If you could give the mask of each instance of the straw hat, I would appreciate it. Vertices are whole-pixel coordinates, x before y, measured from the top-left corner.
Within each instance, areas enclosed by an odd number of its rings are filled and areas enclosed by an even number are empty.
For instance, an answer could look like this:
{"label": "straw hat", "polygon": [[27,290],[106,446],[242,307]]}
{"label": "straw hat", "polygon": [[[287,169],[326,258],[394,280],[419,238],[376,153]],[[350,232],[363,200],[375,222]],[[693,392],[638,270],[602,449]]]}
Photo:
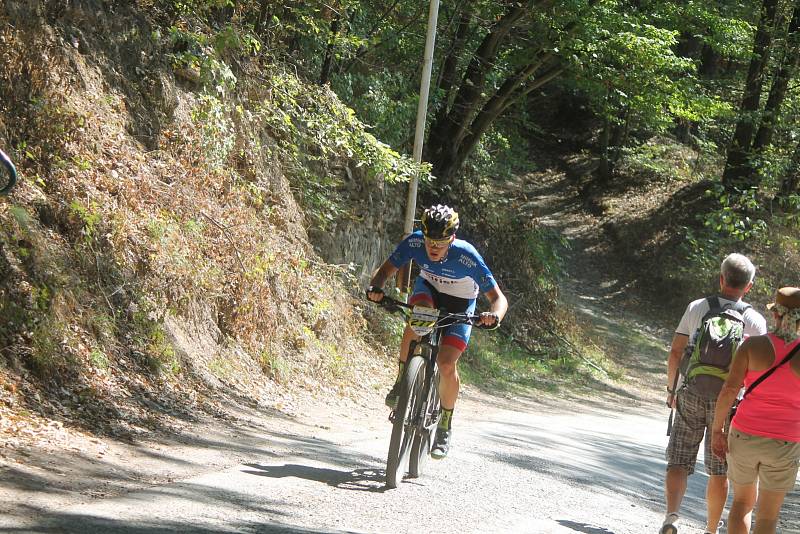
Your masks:
{"label": "straw hat", "polygon": [[794,287],[783,287],[776,291],[775,299],[773,303],[767,304],[767,309],[772,309],[776,304],[788,309],[800,308],[800,288]]}

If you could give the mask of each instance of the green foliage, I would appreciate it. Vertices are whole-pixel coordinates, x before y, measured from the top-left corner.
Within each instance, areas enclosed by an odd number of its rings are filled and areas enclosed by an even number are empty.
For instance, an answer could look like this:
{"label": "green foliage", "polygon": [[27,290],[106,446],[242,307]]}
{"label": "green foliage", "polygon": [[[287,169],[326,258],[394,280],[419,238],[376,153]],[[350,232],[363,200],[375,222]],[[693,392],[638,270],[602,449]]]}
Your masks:
{"label": "green foliage", "polygon": [[89,243],[97,236],[97,227],[101,221],[102,215],[96,203],[90,202],[86,205],[82,204],[80,200],[75,199],[70,204],[70,209],[73,214],[78,216],[82,224],[81,234],[83,235],[86,242]]}
{"label": "green foliage", "polygon": [[470,158],[465,166],[462,181],[479,180],[483,177],[490,177],[496,184],[513,179],[516,175],[533,171],[533,165],[530,159],[530,149],[529,144],[525,138],[525,133],[530,131],[531,126],[527,122],[521,113],[514,121],[504,121],[499,123],[482,137]]}
{"label": "green foliage", "polygon": [[625,176],[632,180],[641,178],[648,182],[691,181],[701,177],[705,169],[702,165],[704,155],[702,150],[694,151],[666,136],[657,136],[644,143],[623,149],[618,169],[621,176]]}
{"label": "green foliage", "polygon": [[706,197],[713,200],[714,208],[698,214],[697,218],[702,224],[701,229],[684,228],[684,245],[687,261],[682,270],[687,280],[694,282],[711,275],[718,270],[719,259],[732,251],[744,251],[759,247],[770,247],[773,239],[768,225],[769,215],[762,209],[763,205],[756,188],[730,193],[719,183],[714,183],[705,193]]}
{"label": "green foliage", "polygon": [[221,169],[226,167],[228,158],[235,145],[235,133],[233,124],[227,113],[224,101],[217,97],[210,94],[204,94],[199,97],[196,105],[193,109],[191,116],[201,133],[199,137],[205,157],[212,169]]}
{"label": "green foliage", "polygon": [[[590,384],[596,379],[608,380],[608,376],[600,373],[575,354],[574,350],[563,344],[554,343],[551,347],[539,345],[535,353],[515,340],[513,335],[505,335],[501,333],[476,331],[470,341],[470,346],[460,360],[459,372],[465,382],[489,388],[493,391],[507,391],[540,390],[550,392],[556,392],[562,390],[572,391]],[[611,367],[614,381],[621,379],[621,373],[605,359],[605,356],[594,350],[590,352],[591,359],[601,361],[606,367]]]}
{"label": "green foliage", "polygon": [[356,110],[360,119],[369,126],[369,130],[378,138],[395,148],[407,146],[413,141],[413,129],[415,122],[418,100],[417,88],[411,80],[400,71],[392,69],[374,69],[367,74],[355,73],[346,73],[332,80],[332,86],[341,99]]}
{"label": "green foliage", "polygon": [[61,343],[66,339],[68,326],[56,317],[48,315],[45,320],[38,323],[33,329],[30,344],[29,363],[34,372],[43,378],[50,378],[67,367],[68,355]]}
{"label": "green foliage", "polygon": [[679,80],[693,71],[693,64],[690,60],[676,56],[674,52],[678,31],[660,28],[647,23],[646,17],[619,11],[614,3],[603,3],[585,27],[585,33],[571,44],[573,67],[576,71],[578,87],[587,95],[594,110],[601,116],[615,123],[626,120],[647,129],[661,132],[672,124],[674,111],[695,105],[684,101],[688,94]]}
{"label": "green foliage", "polygon": [[538,284],[540,289],[549,293],[557,290],[559,278],[564,271],[564,260],[561,251],[569,249],[570,245],[566,238],[552,229],[542,226],[537,226],[523,233],[524,243],[524,261],[529,271],[537,274],[534,279]]}
{"label": "green foliage", "polygon": [[285,384],[289,382],[293,376],[294,372],[291,362],[284,357],[268,349],[263,349],[260,353],[259,358],[262,368],[270,378],[281,384]]}
{"label": "green foliage", "polygon": [[208,364],[208,368],[212,373],[216,377],[223,380],[228,380],[235,376],[236,370],[229,360],[225,357],[217,354]]}
{"label": "green foliage", "polygon": [[108,357],[105,352],[97,348],[91,350],[89,357],[91,364],[95,367],[102,370],[108,369],[109,365],[109,361]]}
{"label": "green foliage", "polygon": [[177,27],[171,27],[170,32],[170,40],[175,51],[170,55],[174,69],[183,71],[185,79],[196,77],[203,87],[219,97],[223,97],[235,88],[237,80],[230,68],[221,58],[221,54],[231,48],[235,51],[249,51],[253,49],[252,38],[246,34],[242,35],[229,27],[210,37],[204,34],[196,32],[189,32]]}
{"label": "green foliage", "polygon": [[764,240],[768,238],[766,221],[760,217],[751,217],[747,213],[761,213],[761,204],[756,187],[732,194],[721,184],[716,183],[713,188],[706,190],[705,195],[715,199],[718,205],[717,209],[702,215],[705,227],[710,229],[723,240],[731,240],[735,242],[742,242],[746,240]]}
{"label": "green foliage", "polygon": [[271,99],[257,104],[252,112],[255,120],[263,123],[275,137],[283,141],[272,148],[285,163],[300,199],[309,214],[320,228],[325,228],[334,220],[346,216],[346,204],[338,191],[343,179],[342,173],[329,169],[329,163],[337,160],[352,161],[355,169],[362,168],[371,179],[391,182],[408,181],[412,175],[427,176],[427,167],[415,164],[410,158],[402,156],[367,132],[363,123],[356,118],[352,109],[345,106],[327,89],[308,86],[290,74],[275,73],[267,81]]}
{"label": "green foliage", "polygon": [[686,34],[700,39],[702,43],[708,45],[723,56],[736,61],[748,61],[754,30],[751,21],[756,7],[753,2],[747,0],[742,2],[654,2],[649,6],[653,23],[661,27],[680,29]]}

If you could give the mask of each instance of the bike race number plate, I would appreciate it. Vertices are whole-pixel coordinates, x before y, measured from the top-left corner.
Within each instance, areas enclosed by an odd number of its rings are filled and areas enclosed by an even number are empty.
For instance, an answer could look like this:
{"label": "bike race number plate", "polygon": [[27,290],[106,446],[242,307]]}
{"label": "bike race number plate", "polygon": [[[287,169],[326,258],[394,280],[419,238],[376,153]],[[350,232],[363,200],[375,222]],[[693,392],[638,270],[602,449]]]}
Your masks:
{"label": "bike race number plate", "polygon": [[410,327],[414,333],[420,336],[428,335],[432,331],[434,326],[439,317],[439,310],[423,306],[414,306],[409,322]]}

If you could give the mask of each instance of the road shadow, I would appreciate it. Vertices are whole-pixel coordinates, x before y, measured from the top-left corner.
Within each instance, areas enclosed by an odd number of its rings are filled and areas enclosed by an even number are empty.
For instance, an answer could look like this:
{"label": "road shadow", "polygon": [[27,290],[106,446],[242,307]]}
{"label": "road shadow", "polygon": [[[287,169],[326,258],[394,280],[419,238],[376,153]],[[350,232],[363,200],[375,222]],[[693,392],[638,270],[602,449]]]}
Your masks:
{"label": "road shadow", "polygon": [[251,469],[244,469],[243,473],[274,478],[295,477],[324,483],[332,487],[342,489],[373,492],[381,493],[387,490],[384,484],[385,480],[385,471],[381,469],[372,469],[366,468],[347,471],[329,468],[298,464],[268,465],[250,463],[245,465]]}
{"label": "road shadow", "polygon": [[[382,472],[368,466],[380,466],[380,460],[368,454],[359,454],[334,441],[301,435],[290,430],[271,430],[265,427],[232,427],[220,431],[209,429],[205,435],[189,434],[164,437],[156,442],[163,450],[154,450],[153,444],[127,445],[110,458],[99,458],[90,451],[55,450],[38,452],[27,458],[25,465],[0,467],[0,517],[18,516],[24,520],[26,507],[47,502],[48,496],[58,496],[62,499],[115,498],[152,483],[174,485],[173,478],[159,474],[180,472],[184,480],[206,470],[207,452],[223,453],[229,466],[249,461],[253,467],[272,458],[289,457],[311,458],[333,466],[349,466],[347,470],[331,469],[314,474],[310,468],[298,471],[301,475],[337,484],[341,488],[379,491],[378,480],[382,480]],[[144,458],[149,466],[145,472],[140,466]],[[299,424],[296,430],[300,433],[306,425]],[[349,467],[356,465],[364,468],[352,471]],[[181,444],[184,448],[172,448]]]}
{"label": "road shadow", "polygon": [[[291,510],[292,504],[280,499],[210,486],[199,483],[177,483],[138,492],[118,499],[104,511],[83,514],[78,506],[78,510],[58,511],[27,505],[20,506],[13,513],[0,517],[0,533],[67,533],[86,534],[111,532],[125,534],[153,534],[183,532],[210,534],[237,532],[251,533],[339,533],[348,531],[300,527],[282,522],[280,518],[287,518],[292,515]],[[182,517],[175,514],[174,504],[181,501],[191,504],[204,512]],[[246,517],[255,517],[259,520],[247,521]],[[137,518],[124,517],[132,512]],[[141,513],[146,507],[147,513]],[[147,519],[138,519],[144,515]]]}
{"label": "road shadow", "polygon": [[[576,430],[567,438],[560,437],[546,428],[532,425],[508,424],[505,432],[490,434],[487,438],[497,444],[497,450],[514,452],[495,453],[491,460],[512,465],[520,469],[533,471],[542,475],[595,491],[602,490],[610,494],[623,496],[655,512],[663,513],[663,483],[666,464],[664,457],[664,446],[639,443],[630,438],[605,435],[593,430]],[[703,521],[705,514],[704,496],[706,476],[702,465],[698,465],[695,475],[689,477],[687,490],[683,506],[683,515],[697,521]]]}
{"label": "road shadow", "polygon": [[[610,429],[597,429],[575,430],[567,440],[542,426],[506,423],[503,433],[491,433],[486,437],[498,445],[492,449],[511,452],[495,453],[490,459],[593,490],[601,489],[611,494],[621,495],[657,513],[664,513],[663,487],[666,464],[664,456],[666,444],[643,443],[635,441],[636,436],[616,436],[606,433]],[[705,525],[705,488],[708,477],[703,466],[701,449],[694,474],[689,477],[686,494],[681,508],[681,516]],[[778,532],[800,533],[800,493],[796,489],[788,494],[782,508]],[[731,489],[726,507],[726,516],[732,501]],[[577,530],[581,532],[601,533],[607,530]]]}
{"label": "road shadow", "polygon": [[614,534],[614,532],[605,528],[600,527],[596,527],[585,524],[567,520],[557,520],[557,523],[565,527],[580,533],[589,534]]}
{"label": "road shadow", "polygon": [[174,534],[178,532],[190,532],[194,534],[229,534],[233,532],[251,534],[352,534],[352,531],[305,528],[279,522],[257,522],[227,521],[224,527],[198,524],[194,521],[185,522],[156,519],[145,521],[130,521],[80,514],[58,513],[47,513],[37,525],[21,527],[0,527],[0,533],[17,534],[27,533],[60,534],[97,534],[102,533],[129,534]]}

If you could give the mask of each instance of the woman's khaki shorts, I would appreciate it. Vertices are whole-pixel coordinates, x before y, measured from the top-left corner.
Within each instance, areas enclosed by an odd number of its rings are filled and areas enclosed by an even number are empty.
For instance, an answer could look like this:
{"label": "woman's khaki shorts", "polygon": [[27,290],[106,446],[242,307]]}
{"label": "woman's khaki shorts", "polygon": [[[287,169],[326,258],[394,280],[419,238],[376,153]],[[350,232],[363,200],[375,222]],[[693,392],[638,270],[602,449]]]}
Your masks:
{"label": "woman's khaki shorts", "polygon": [[800,461],[800,443],[747,434],[733,427],[728,438],[729,451],[727,456],[728,470],[728,477],[733,483],[741,485],[751,485],[758,479],[760,488],[773,491],[790,491],[794,487]]}

